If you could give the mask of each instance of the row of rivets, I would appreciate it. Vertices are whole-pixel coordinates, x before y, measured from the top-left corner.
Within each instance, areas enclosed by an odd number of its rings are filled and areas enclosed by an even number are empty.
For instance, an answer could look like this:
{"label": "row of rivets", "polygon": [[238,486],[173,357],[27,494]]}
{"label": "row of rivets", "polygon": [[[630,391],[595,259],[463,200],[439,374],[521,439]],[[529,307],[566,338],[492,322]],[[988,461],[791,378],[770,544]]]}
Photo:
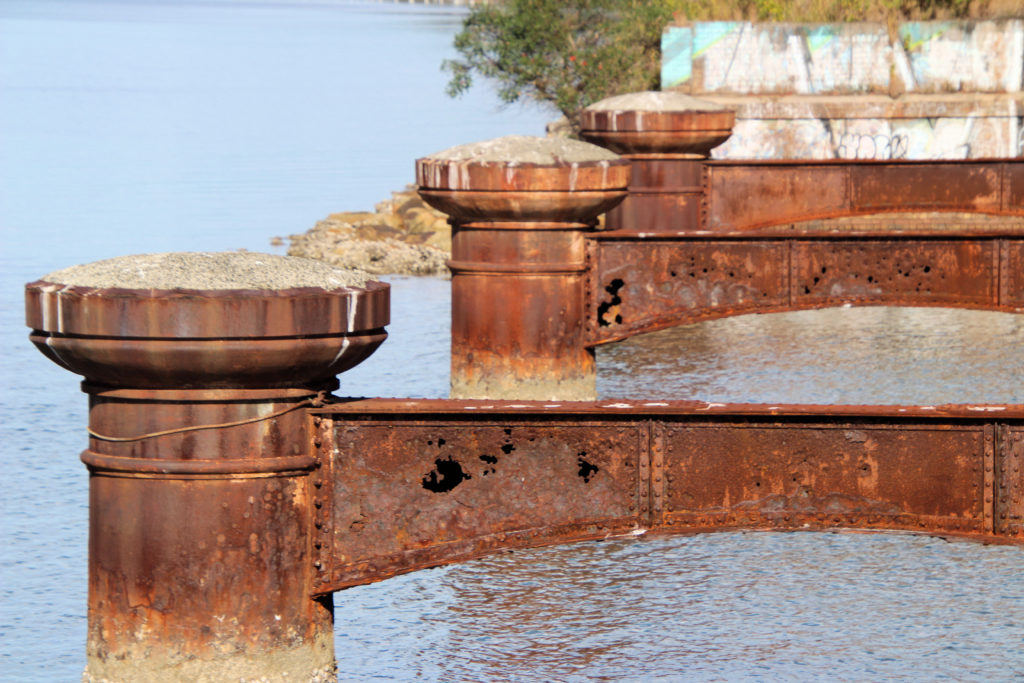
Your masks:
{"label": "row of rivets", "polygon": [[318,415],[313,417],[313,444],[316,461],[316,470],[313,472],[311,482],[314,488],[312,503],[314,507],[314,524],[313,545],[315,549],[315,558],[312,564],[316,571],[313,580],[315,587],[324,586],[330,579],[327,568],[330,552],[330,526],[327,518],[329,507],[327,497],[330,493],[330,488],[324,488],[325,479],[324,466],[325,458],[329,457],[328,449],[331,438],[331,421]]}

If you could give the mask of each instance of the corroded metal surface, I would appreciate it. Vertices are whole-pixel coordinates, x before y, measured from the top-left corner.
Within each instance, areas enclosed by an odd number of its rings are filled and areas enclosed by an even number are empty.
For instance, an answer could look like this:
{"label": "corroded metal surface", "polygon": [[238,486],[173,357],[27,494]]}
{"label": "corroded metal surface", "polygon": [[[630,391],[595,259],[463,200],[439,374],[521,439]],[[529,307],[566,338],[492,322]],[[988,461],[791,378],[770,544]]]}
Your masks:
{"label": "corroded metal surface", "polygon": [[331,589],[363,582],[366,575],[384,576],[442,563],[450,558],[470,557],[503,547],[557,542],[564,538],[599,537],[632,529],[639,505],[641,482],[637,459],[647,432],[642,426],[592,423],[586,419],[540,423],[421,422],[414,419],[372,424],[337,424],[334,441],[340,455],[333,465],[333,561],[322,582]]}
{"label": "corroded metal surface", "polygon": [[683,242],[643,241],[617,241],[597,242],[592,261],[591,307],[595,312],[588,330],[590,343],[602,343],[685,321],[723,315],[786,308],[789,304],[789,246],[781,241],[732,242],[689,241]]}
{"label": "corroded metal surface", "polygon": [[630,236],[642,239],[665,233],[675,234],[680,231],[699,229],[703,196],[702,176],[703,161],[690,158],[672,158],[666,155],[654,158],[633,158],[633,177],[629,189],[629,194],[624,202],[607,213],[606,222],[609,237]]}
{"label": "corroded metal surface", "polygon": [[585,108],[580,114],[581,138],[635,159],[636,155],[689,155],[696,158],[706,158],[712,150],[730,137],[736,118],[734,111],[725,109],[693,110],[644,110],[638,109],[614,110]]}
{"label": "corroded metal surface", "polygon": [[1024,192],[1021,188],[1024,161],[1013,160],[971,161],[835,161],[707,162],[705,166],[703,219],[700,228],[716,234],[750,230],[819,218],[907,211],[961,211],[1005,215],[1024,215]]}
{"label": "corroded metal surface", "polygon": [[308,414],[304,410],[318,394],[338,386],[334,375],[366,358],[383,340],[388,319],[388,286],[375,282],[365,289],[163,291],[79,288],[39,282],[26,286],[26,306],[32,341],[52,360],[87,379],[82,387],[90,396],[89,444],[81,459],[90,469],[88,676],[95,680],[147,682],[277,678],[324,680],[334,670],[331,598],[313,599],[311,533],[317,496],[309,475],[318,469]]}
{"label": "corroded metal surface", "polygon": [[793,243],[791,257],[792,278],[790,283],[793,301],[798,306],[808,301],[819,303],[899,303],[913,301],[930,304],[1000,306],[998,256],[1000,243],[994,240],[929,240],[900,239],[896,240],[830,241],[801,241]]}
{"label": "corroded metal surface", "polygon": [[625,196],[630,166],[624,161],[602,161],[547,165],[489,162],[447,161],[428,158],[417,160],[418,191],[428,203],[452,216],[452,340],[451,369],[452,395],[459,397],[592,398],[595,394],[593,352],[584,344],[586,256],[584,234],[595,226],[597,215],[618,203]]}
{"label": "corroded metal surface", "polygon": [[611,240],[592,242],[590,300],[593,312],[588,329],[588,343],[598,344],[681,323],[745,313],[807,309],[841,305],[944,306],[1024,312],[1023,235],[1010,239],[964,237],[951,240],[947,232],[944,239],[891,235],[882,240],[878,234],[857,239],[829,236],[815,240],[784,237],[743,239]]}
{"label": "corroded metal surface", "polygon": [[870,421],[837,421],[815,422],[667,424],[661,430],[665,463],[665,508],[661,523],[671,527],[731,526],[780,527],[799,525],[893,528],[914,528],[981,533],[991,532],[983,497],[984,425],[943,425],[938,428],[926,423],[880,424]]}
{"label": "corroded metal surface", "polygon": [[576,402],[562,403],[376,399],[347,402],[313,410],[333,439],[331,513],[316,585],[322,593],[426,567],[460,561],[504,548],[523,547],[649,531],[689,532],[731,528],[817,529],[831,528],[900,529],[1024,543],[1024,473],[1024,406],[771,406],[711,404],[700,402]]}
{"label": "corroded metal surface", "polygon": [[997,533],[1018,537],[1024,537],[1024,428],[1019,425],[1002,425],[996,432],[998,442],[995,466],[995,478],[998,483],[993,495],[995,506],[995,527]]}
{"label": "corroded metal surface", "polygon": [[1019,240],[1005,240],[1001,246],[1000,259],[1000,300],[1005,306],[1024,307],[1024,239]]}
{"label": "corroded metal surface", "polygon": [[676,324],[729,315],[853,304],[972,307],[1024,312],[1024,160],[924,161],[708,161],[686,148],[684,139],[706,133],[704,155],[724,138],[713,133],[732,124],[724,112],[596,112],[586,113],[583,135],[628,156],[635,166],[627,199],[607,215],[605,232],[588,235],[587,345],[595,345]]}
{"label": "corroded metal surface", "polygon": [[104,386],[186,388],[294,386],[332,376],[361,362],[386,338],[383,327],[389,320],[389,285],[370,281],[365,289],[335,290],[328,295],[316,288],[281,290],[138,290],[66,286],[40,281],[26,285],[26,324],[33,329],[31,340],[51,361],[81,375],[102,377]]}

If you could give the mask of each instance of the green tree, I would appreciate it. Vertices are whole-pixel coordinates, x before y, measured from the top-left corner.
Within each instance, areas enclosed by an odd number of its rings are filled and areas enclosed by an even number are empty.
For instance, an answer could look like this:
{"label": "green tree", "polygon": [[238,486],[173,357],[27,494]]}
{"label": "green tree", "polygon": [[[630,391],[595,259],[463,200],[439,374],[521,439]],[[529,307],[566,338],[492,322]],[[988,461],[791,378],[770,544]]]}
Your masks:
{"label": "green tree", "polygon": [[451,76],[447,89],[449,95],[456,96],[468,90],[475,74],[494,80],[500,100],[508,103],[530,100],[553,105],[578,129],[580,111],[593,102],[619,93],[656,89],[659,83],[661,33],[672,17],[672,11],[666,2],[654,0],[508,0],[503,3],[478,6],[471,10],[454,42],[461,59],[444,61],[443,67]]}

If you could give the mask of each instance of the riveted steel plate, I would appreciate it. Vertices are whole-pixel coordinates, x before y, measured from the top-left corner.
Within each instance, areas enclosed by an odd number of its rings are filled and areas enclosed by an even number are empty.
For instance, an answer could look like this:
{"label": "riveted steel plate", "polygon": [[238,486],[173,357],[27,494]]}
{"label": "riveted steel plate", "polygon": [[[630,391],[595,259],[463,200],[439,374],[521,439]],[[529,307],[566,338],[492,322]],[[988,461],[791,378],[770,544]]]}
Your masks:
{"label": "riveted steel plate", "polygon": [[1000,431],[1000,453],[997,459],[997,481],[995,494],[995,526],[998,533],[1024,538],[1024,428],[1017,426],[1007,426]]}
{"label": "riveted steel plate", "polygon": [[984,434],[981,426],[937,428],[919,425],[874,425],[853,422],[829,424],[741,424],[667,425],[663,436],[666,467],[665,524],[689,526],[798,526],[802,523],[876,527],[906,527],[909,520],[927,520],[931,528],[976,532],[983,528]]}
{"label": "riveted steel plate", "polygon": [[[352,400],[311,411],[334,434],[329,461],[313,476],[314,502],[327,506],[315,513],[315,592],[319,594],[421,568],[461,561],[503,549],[585,540],[648,531],[688,532],[729,528],[801,529],[838,527],[912,530],[1012,543],[1024,542],[1024,405],[882,406],[773,406],[668,401],[524,402],[405,399]],[[318,488],[319,476],[326,476],[327,493]]]}
{"label": "riveted steel plate", "polygon": [[904,303],[996,306],[998,286],[998,243],[994,240],[960,241],[886,240],[864,240],[848,242],[800,241],[793,246],[793,301],[798,306],[822,302],[849,303],[866,302],[899,304]]}
{"label": "riveted steel plate", "polygon": [[1000,206],[1001,165],[988,163],[936,163],[919,162],[894,164],[850,164],[851,206],[859,211],[904,210],[960,210],[997,212]]}
{"label": "riveted steel plate", "polygon": [[1004,240],[1002,248],[1004,254],[1000,273],[1001,281],[1000,303],[1004,306],[1024,308],[1024,239],[1020,240]]}
{"label": "riveted steel plate", "polygon": [[798,165],[788,164],[756,164],[745,165],[708,163],[705,179],[705,228],[714,232],[747,229],[845,213],[850,203],[849,194],[848,169],[844,166],[806,163]]}
{"label": "riveted steel plate", "polygon": [[874,161],[819,161],[790,160],[786,161],[707,161],[704,182],[704,228],[715,233],[750,230],[813,219],[887,212],[953,211],[1013,215],[1024,215],[1024,163],[1016,160],[1000,161],[914,161],[896,162]]}
{"label": "riveted steel plate", "polygon": [[336,588],[415,569],[473,557],[494,548],[544,544],[563,537],[598,538],[635,528],[640,488],[638,458],[646,452],[644,426],[575,423],[532,424],[513,421],[487,424],[443,421],[432,424],[363,424],[343,421],[336,424],[333,470],[333,558],[330,585]]}
{"label": "riveted steel plate", "polygon": [[591,306],[595,318],[592,322],[591,335],[595,340],[620,338],[679,321],[785,307],[788,303],[788,244],[782,241],[737,242],[669,241],[631,242],[600,242]]}

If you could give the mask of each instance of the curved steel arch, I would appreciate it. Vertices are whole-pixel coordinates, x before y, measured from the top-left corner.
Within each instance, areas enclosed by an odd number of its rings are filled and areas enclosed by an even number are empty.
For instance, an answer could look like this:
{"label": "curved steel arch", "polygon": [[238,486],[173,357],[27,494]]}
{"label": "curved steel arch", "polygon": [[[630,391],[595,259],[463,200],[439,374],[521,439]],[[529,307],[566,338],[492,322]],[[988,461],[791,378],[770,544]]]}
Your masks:
{"label": "curved steel arch", "polygon": [[589,236],[588,344],[592,346],[671,326],[739,314],[810,309],[849,305],[936,306],[1024,312],[1024,159],[939,161],[755,160],[731,161],[685,160],[646,161],[639,166],[640,179],[625,202],[608,215],[609,231]]}
{"label": "curved steel arch", "polygon": [[888,234],[850,231],[796,235],[781,233],[722,238],[681,237],[639,240],[601,237],[590,241],[588,345],[597,345],[680,324],[734,315],[859,305],[953,307],[1024,313],[1024,232],[1007,229],[961,234],[947,232]]}
{"label": "curved steel arch", "polygon": [[588,344],[596,345],[679,324],[745,313],[788,311],[848,305],[937,306],[1024,312],[1024,160],[866,162],[788,161],[716,161],[666,162],[694,171],[700,166],[701,186],[684,188],[671,181],[654,191],[642,187],[608,217],[612,231],[593,234],[589,241]]}
{"label": "curved steel arch", "polygon": [[312,410],[319,445],[313,591],[318,595],[428,567],[458,562],[503,550],[651,532],[691,533],[741,528],[787,530],[842,528],[909,531],[1024,544],[1024,405],[895,407],[891,406],[773,406],[664,401],[540,402],[372,399],[350,401]]}

